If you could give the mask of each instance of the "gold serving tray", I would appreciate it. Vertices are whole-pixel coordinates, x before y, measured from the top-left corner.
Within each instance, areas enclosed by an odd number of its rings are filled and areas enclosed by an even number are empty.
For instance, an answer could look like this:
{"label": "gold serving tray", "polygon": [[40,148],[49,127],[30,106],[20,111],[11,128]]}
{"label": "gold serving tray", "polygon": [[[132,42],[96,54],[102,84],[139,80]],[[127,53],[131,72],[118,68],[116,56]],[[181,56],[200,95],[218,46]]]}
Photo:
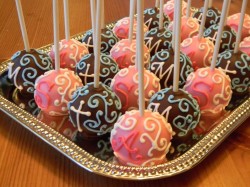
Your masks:
{"label": "gold serving tray", "polygon": [[[0,95],[0,109],[23,126],[64,155],[81,167],[89,171],[103,176],[120,179],[129,180],[146,180],[170,177],[185,172],[189,170],[201,162],[205,158],[218,146],[225,140],[225,138],[244,122],[250,115],[250,98],[248,98],[239,106],[231,112],[197,143],[186,152],[177,158],[168,162],[167,163],[151,167],[141,167],[121,166],[111,162],[103,161],[88,152],[53,129],[37,119],[32,115]],[[6,71],[10,59],[0,64],[0,74]],[[48,45],[39,49],[47,53],[50,49],[52,45]],[[83,33],[72,37],[78,40],[82,39]]]}

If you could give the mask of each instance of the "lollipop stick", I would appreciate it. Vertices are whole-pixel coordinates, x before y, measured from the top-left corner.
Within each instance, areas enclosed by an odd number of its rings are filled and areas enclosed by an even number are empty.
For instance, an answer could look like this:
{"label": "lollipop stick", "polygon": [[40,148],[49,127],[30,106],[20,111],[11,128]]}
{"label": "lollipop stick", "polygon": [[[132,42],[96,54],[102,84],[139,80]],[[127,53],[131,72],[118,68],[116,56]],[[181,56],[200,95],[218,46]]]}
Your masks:
{"label": "lollipop stick", "polygon": [[180,34],[181,22],[181,18],[182,12],[181,14],[182,6],[182,0],[178,0],[176,4],[177,4],[177,8],[175,4],[175,7],[178,13],[178,14],[179,15],[175,14],[174,21],[176,23],[175,26],[175,44],[174,49],[175,47],[174,64],[174,73],[173,90],[174,92],[178,92],[179,88],[179,80],[180,72],[179,74],[180,64]]}
{"label": "lollipop stick", "polygon": [[65,37],[68,42],[70,39],[70,34],[69,19],[69,13],[68,0],[64,0],[64,16],[65,30]]}
{"label": "lollipop stick", "polygon": [[242,29],[244,21],[245,14],[248,0],[243,0],[241,11],[240,20],[239,26],[236,38],[236,43],[234,51],[234,53],[237,53],[239,49],[239,44],[241,40]]}
{"label": "lollipop stick", "polygon": [[204,8],[203,11],[201,24],[199,30],[199,34],[198,35],[199,39],[201,39],[203,35],[205,25],[207,12],[208,8],[208,6],[209,0],[205,0],[204,4]]}
{"label": "lollipop stick", "polygon": [[97,4],[96,19],[96,40],[94,48],[96,49],[95,57],[94,74],[94,87],[97,88],[99,87],[99,82],[100,64],[100,56],[101,38],[101,22],[102,10],[101,10],[103,7],[103,0],[97,0]]}
{"label": "lollipop stick", "polygon": [[22,8],[20,0],[16,0],[15,3],[16,1],[16,5],[18,16],[21,29],[23,41],[24,43],[25,50],[28,52],[30,51],[29,41],[28,39],[27,32],[24,19],[23,14]]}
{"label": "lollipop stick", "polygon": [[[95,46],[96,36],[96,31],[95,27],[97,26],[95,24],[96,20],[95,22],[96,18],[96,0],[90,0],[91,13],[91,17],[92,31],[92,36],[93,46]],[[96,50],[94,47],[94,55],[96,55]]]}
{"label": "lollipop stick", "polygon": [[156,0],[155,3],[155,7],[158,8],[159,6],[159,0]]}
{"label": "lollipop stick", "polygon": [[216,62],[219,51],[221,40],[221,38],[223,30],[225,17],[227,13],[228,3],[230,1],[226,0],[223,3],[221,18],[220,20],[219,27],[216,40],[215,46],[212,59],[211,65],[210,67],[212,71],[215,68],[216,64]]}
{"label": "lollipop stick", "polygon": [[159,22],[159,30],[163,29],[163,8],[164,0],[160,0],[160,10],[159,15],[160,13]]}
{"label": "lollipop stick", "polygon": [[188,0],[186,12],[186,16],[187,18],[190,17],[190,12],[191,4],[191,0]]}
{"label": "lollipop stick", "polygon": [[138,68],[139,82],[139,111],[141,116],[144,116],[145,104],[144,82],[144,60],[143,56],[144,58],[143,37],[143,22],[144,22],[143,18],[144,0],[137,0],[137,34],[136,39],[137,49],[136,53],[137,59]]}
{"label": "lollipop stick", "polygon": [[59,49],[59,23],[58,19],[59,15],[58,8],[58,0],[53,0],[53,21],[54,37],[54,43],[55,59],[55,70],[58,71],[59,71],[60,67]]}
{"label": "lollipop stick", "polygon": [[105,16],[104,7],[104,3],[102,3],[101,7],[102,5],[101,10],[101,29],[104,29],[105,27]]}
{"label": "lollipop stick", "polygon": [[130,18],[130,22],[129,33],[129,41],[132,42],[133,36],[133,29],[134,21],[135,7],[135,2],[137,1],[133,0],[130,0],[130,14],[129,12],[130,16],[129,14]]}
{"label": "lollipop stick", "polygon": [[226,15],[224,19],[224,26],[226,26],[226,22],[228,21],[226,21],[229,14],[230,6],[231,0],[228,0],[228,5]]}
{"label": "lollipop stick", "polygon": [[213,0],[209,0],[209,3],[208,8],[211,8],[213,3]]}

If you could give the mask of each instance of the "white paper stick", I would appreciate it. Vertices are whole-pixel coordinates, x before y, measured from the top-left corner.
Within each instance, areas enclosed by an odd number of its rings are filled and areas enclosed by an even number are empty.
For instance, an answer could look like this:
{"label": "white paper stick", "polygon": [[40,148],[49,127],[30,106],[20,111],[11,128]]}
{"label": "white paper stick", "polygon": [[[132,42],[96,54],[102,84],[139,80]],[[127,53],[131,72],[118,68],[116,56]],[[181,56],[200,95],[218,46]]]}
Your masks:
{"label": "white paper stick", "polygon": [[172,48],[174,52],[175,48],[174,50],[175,46],[175,36],[176,32],[175,34],[176,27],[175,23],[176,25],[175,19],[177,11],[176,12],[177,8],[177,4],[178,3],[174,4],[174,16],[172,21],[173,23],[172,39]]}
{"label": "white paper stick", "polygon": [[175,44],[174,49],[175,47],[174,60],[174,75],[173,86],[173,90],[174,92],[178,92],[179,88],[179,83],[180,61],[180,33],[181,23],[182,11],[181,13],[182,7],[182,0],[178,0],[174,2],[177,3],[177,8],[178,16],[176,13],[174,20],[176,22],[175,35]]}
{"label": "white paper stick", "polygon": [[143,22],[144,24],[143,16],[144,4],[144,0],[137,0],[137,34],[136,38],[137,50],[137,54],[136,52],[137,58],[138,69],[139,79],[139,111],[141,116],[144,116],[145,104],[144,82],[144,55],[143,40],[144,36],[143,31]]}
{"label": "white paper stick", "polygon": [[59,19],[58,21],[59,16],[58,5],[58,0],[53,0],[53,21],[54,37],[54,43],[55,59],[55,70],[58,71],[60,70],[60,66],[59,49]]}
{"label": "white paper stick", "polygon": [[101,29],[104,29],[105,27],[105,15],[104,6],[104,2],[102,3],[101,12]]}
{"label": "white paper stick", "polygon": [[103,8],[103,0],[97,0],[96,17],[96,40],[94,48],[96,49],[95,59],[94,70],[94,87],[97,88],[99,87],[99,83],[100,65],[100,56],[101,38],[101,19],[102,13],[101,9]]}
{"label": "white paper stick", "polygon": [[208,8],[211,8],[213,3],[213,0],[209,0],[209,3]]}
{"label": "white paper stick", "polygon": [[129,34],[129,41],[132,42],[133,36],[134,19],[135,11],[135,2],[137,1],[133,0],[130,0],[130,11],[129,15],[130,19]]}
{"label": "white paper stick", "polygon": [[68,0],[64,0],[64,17],[65,31],[65,38],[68,42],[70,39],[70,33],[69,18],[69,13]]}
{"label": "white paper stick", "polygon": [[155,3],[155,7],[158,8],[159,8],[159,0],[156,0]]}
{"label": "white paper stick", "polygon": [[206,18],[208,7],[209,0],[205,0],[203,10],[202,19],[199,30],[199,33],[198,36],[200,40],[203,36],[204,29],[206,20]]}
{"label": "white paper stick", "polygon": [[236,44],[234,49],[234,53],[237,53],[239,50],[239,45],[241,41],[242,29],[243,27],[245,14],[248,1],[249,0],[243,0],[242,6],[241,10],[240,21],[238,28],[236,39]]}
{"label": "white paper stick", "polygon": [[191,4],[191,0],[188,0],[187,4],[186,15],[187,18],[190,17],[190,12]]}
{"label": "white paper stick", "polygon": [[216,40],[215,46],[214,50],[211,64],[210,68],[213,70],[215,68],[216,64],[217,57],[219,52],[221,40],[221,38],[224,26],[224,22],[227,11],[228,5],[229,0],[228,2],[228,0],[224,0],[222,10],[221,17],[219,25],[219,27]]}
{"label": "white paper stick", "polygon": [[159,15],[160,13],[159,22],[159,30],[163,29],[163,17],[164,19],[163,15],[164,17],[163,10],[164,0],[160,0],[160,8]]}
{"label": "white paper stick", "polygon": [[20,0],[16,0],[15,3],[16,1],[16,5],[18,16],[21,29],[22,35],[23,40],[25,49],[28,53],[30,50],[29,42],[26,28],[25,23],[25,22],[24,18],[21,4]]}
{"label": "white paper stick", "polygon": [[[96,0],[90,0],[91,13],[91,17],[92,31],[92,36],[93,46],[97,46],[95,44],[96,39],[95,35],[96,37],[96,23],[95,25],[96,21]],[[96,50],[94,47],[94,55],[96,55]]]}
{"label": "white paper stick", "polygon": [[231,0],[228,0],[228,5],[226,15],[224,21],[224,26],[226,26],[227,20],[227,16],[228,18],[230,8]]}

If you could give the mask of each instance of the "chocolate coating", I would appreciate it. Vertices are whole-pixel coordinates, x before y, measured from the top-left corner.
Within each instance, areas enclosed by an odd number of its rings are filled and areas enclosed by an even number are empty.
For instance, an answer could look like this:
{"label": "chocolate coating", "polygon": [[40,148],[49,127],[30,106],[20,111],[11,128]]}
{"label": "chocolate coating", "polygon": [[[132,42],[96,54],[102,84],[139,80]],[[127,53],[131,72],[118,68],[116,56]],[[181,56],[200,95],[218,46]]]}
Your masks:
{"label": "chocolate coating", "polygon": [[166,50],[171,48],[172,44],[172,32],[165,28],[159,30],[159,28],[153,28],[145,34],[145,40],[144,38],[145,43],[149,49],[150,51],[150,55],[152,56],[156,53],[160,51],[165,49]]}
{"label": "chocolate coating", "polygon": [[199,106],[196,100],[189,94],[185,91],[181,89],[178,90],[178,92],[174,92],[172,88],[166,88],[153,95],[148,106],[148,110],[156,111],[163,115],[171,125],[175,134],[174,135],[171,141],[172,142],[171,146],[170,151],[167,155],[168,159],[172,159],[177,157],[182,154],[186,151],[197,142],[199,138],[193,131],[199,122],[200,118],[200,111]]}
{"label": "chocolate coating", "polygon": [[[209,28],[211,25],[218,24],[220,20],[221,12],[217,9],[213,7],[209,8],[208,7],[207,13],[205,25],[205,28]],[[199,23],[200,24],[201,24],[203,9],[204,9],[203,7],[198,10],[198,11],[193,14],[193,17],[198,19]]]}
{"label": "chocolate coating", "polygon": [[11,100],[12,94],[15,88],[14,84],[12,83],[8,77],[8,70],[4,71],[0,76],[0,95],[7,99],[7,100]]}
{"label": "chocolate coating", "polygon": [[[86,55],[77,63],[76,68],[76,72],[81,79],[84,85],[91,82],[94,82],[94,63],[95,59],[94,58],[94,54],[92,53],[93,54],[88,54]],[[110,57],[104,54],[101,54],[100,73],[100,81],[105,84],[109,86],[113,78],[119,70],[119,68],[116,62]]]}
{"label": "chocolate coating", "polygon": [[30,94],[34,93],[34,89],[35,81],[39,76],[45,73],[45,72],[53,69],[52,65],[52,61],[50,57],[46,54],[41,51],[36,50],[31,48],[29,52],[28,52],[24,50],[23,51],[19,51],[12,56],[11,61],[9,64],[8,69],[9,69],[8,76],[9,78],[20,91],[21,94]]}
{"label": "chocolate coating", "polygon": [[[226,50],[230,49],[234,49],[236,40],[236,34],[234,30],[230,27],[226,25],[223,30],[221,38],[221,42],[219,52],[220,53]],[[208,37],[215,45],[218,29],[219,29],[219,25],[213,25],[206,29],[204,33],[204,37]]]}
{"label": "chocolate coating", "polygon": [[89,83],[83,87],[76,90],[73,96],[73,100],[68,103],[68,107],[70,112],[70,118],[72,122],[77,128],[82,137],[88,138],[92,139],[103,135],[111,131],[114,124],[121,115],[121,103],[119,99],[115,93],[111,91],[109,87],[101,83],[99,84],[99,88],[94,88],[94,82]]}
{"label": "chocolate coating", "polygon": [[[159,9],[155,7],[156,8],[151,8],[144,10],[144,21],[145,25],[149,28],[150,31],[153,28],[159,27],[159,19],[160,15],[159,13]],[[170,22],[170,21],[169,17],[164,14],[163,20],[163,24],[165,28],[167,28]]]}
{"label": "chocolate coating", "polygon": [[[101,30],[101,52],[107,54],[109,54],[111,49],[119,40],[115,35],[112,30],[109,29],[109,28],[105,28]],[[86,32],[82,39],[82,42],[85,43],[88,48],[89,52],[89,53],[93,53],[93,41],[92,30],[90,30]]]}
{"label": "chocolate coating", "polygon": [[233,93],[234,96],[241,97],[249,93],[250,81],[250,58],[247,54],[240,51],[236,52],[235,54],[233,50],[227,50],[222,53],[220,53],[217,59],[216,67],[218,68],[222,68],[225,73],[230,77],[231,81],[231,86]]}
{"label": "chocolate coating", "polygon": [[[161,87],[162,89],[173,85],[174,62],[174,53],[172,49],[170,50],[163,50],[159,52],[156,53],[151,59],[150,67],[150,71],[154,73],[160,80]],[[194,71],[192,64],[190,60],[186,55],[181,52],[180,55],[180,73],[179,86],[181,89],[184,85],[189,74]]]}

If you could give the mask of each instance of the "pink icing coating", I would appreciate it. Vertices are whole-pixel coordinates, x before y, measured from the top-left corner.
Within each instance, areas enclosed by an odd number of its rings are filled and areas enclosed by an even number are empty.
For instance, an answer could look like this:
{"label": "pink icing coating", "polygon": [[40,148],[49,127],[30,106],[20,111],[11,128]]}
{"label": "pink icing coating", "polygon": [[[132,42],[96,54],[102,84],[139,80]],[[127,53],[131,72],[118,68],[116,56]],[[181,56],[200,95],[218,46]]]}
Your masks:
{"label": "pink icing coating", "polygon": [[[112,81],[110,86],[120,99],[122,104],[122,111],[124,112],[128,110],[134,109],[138,109],[138,92],[139,94],[138,86],[139,82],[138,77],[138,71],[135,66],[130,66],[127,68],[121,69],[115,76]],[[160,85],[159,80],[154,74],[149,71],[145,69],[144,70],[144,80],[145,98],[146,104],[152,96],[155,93],[160,90]]]}
{"label": "pink icing coating", "polygon": [[[233,30],[237,32],[238,30],[239,25],[240,21],[240,14],[242,13],[237,13],[232,15],[227,18],[227,23],[225,23],[233,29]],[[246,37],[250,36],[250,16],[247,14],[245,14],[244,19],[242,31],[242,35],[241,38],[244,39]]]}
{"label": "pink icing coating", "polygon": [[215,68],[213,71],[210,67],[204,67],[206,68],[201,68],[190,74],[187,79],[184,89],[185,90],[191,94],[197,101],[200,107],[201,113],[201,114],[205,114],[207,115],[210,113],[215,114],[220,112],[225,109],[226,106],[228,105],[232,95],[231,85],[231,81],[228,75],[227,75],[220,69]]}
{"label": "pink icing coating", "polygon": [[[76,63],[80,61],[81,58],[85,55],[89,53],[88,49],[87,48],[84,43],[80,43],[80,42],[74,39],[71,39],[68,41],[65,39],[59,42],[60,64],[61,69],[62,68],[66,68],[70,69],[74,71],[75,69]],[[54,46],[53,44],[51,51],[50,50],[49,55],[52,59],[54,63],[55,60],[55,57]]]}
{"label": "pink icing coating", "polygon": [[[130,43],[129,39],[122,39],[113,46],[110,52],[110,56],[116,61],[120,69],[129,67],[131,65],[135,65],[136,57],[136,40],[133,39]],[[147,46],[144,43],[144,63],[146,67],[147,67],[150,61],[150,52]]]}
{"label": "pink icing coating", "polygon": [[249,37],[245,37],[243,41],[239,44],[239,49],[243,52],[244,52],[250,56],[250,35]]}
{"label": "pink icing coating", "polygon": [[209,38],[205,38],[203,37],[199,39],[199,37],[197,36],[193,36],[195,37],[185,39],[181,44],[180,49],[181,51],[189,57],[193,65],[193,67],[195,70],[199,68],[210,66],[213,54],[214,49],[214,45],[212,41],[209,40]]}
{"label": "pink icing coating", "polygon": [[121,116],[115,124],[113,130],[111,131],[111,135],[110,139],[114,154],[120,163],[124,165],[139,166],[150,166],[164,163],[166,160],[166,154],[168,153],[170,145],[171,145],[170,141],[172,138],[172,129],[170,125],[163,116],[156,112],[145,111],[144,116],[140,115],[139,111],[135,110],[126,112],[123,116]]}
{"label": "pink icing coating", "polygon": [[[169,16],[170,20],[173,20],[174,16],[174,0],[168,0],[170,1],[166,1],[168,2],[164,4],[164,6],[163,10],[165,15]],[[186,14],[187,4],[185,1],[182,1],[182,16],[184,16]]]}
{"label": "pink icing coating", "polygon": [[43,75],[37,78],[36,82],[35,83],[35,89],[34,96],[36,103],[41,110],[46,113],[53,116],[57,116],[68,115],[68,111],[67,106],[68,102],[72,99],[73,92],[79,87],[83,86],[83,85],[80,78],[76,75],[75,75],[73,71],[66,69],[61,69],[57,72],[56,70],[52,70],[47,72]]}
{"label": "pink icing coating", "polygon": [[[114,34],[120,39],[128,39],[129,35],[130,19],[129,17],[125,17],[121,19],[115,24],[115,25],[113,29]],[[137,38],[136,37],[137,20],[135,19],[134,18],[133,33],[133,39]],[[143,29],[144,29],[144,33],[146,33],[148,31],[148,27],[144,24]]]}
{"label": "pink icing coating", "polygon": [[[187,18],[186,16],[182,16],[181,21],[181,33],[180,31],[181,37],[181,41],[182,41],[187,38],[192,37],[198,34],[199,32],[199,28],[200,26],[198,20],[195,18],[189,17]],[[172,31],[173,31],[173,21],[169,24],[168,29]]]}

